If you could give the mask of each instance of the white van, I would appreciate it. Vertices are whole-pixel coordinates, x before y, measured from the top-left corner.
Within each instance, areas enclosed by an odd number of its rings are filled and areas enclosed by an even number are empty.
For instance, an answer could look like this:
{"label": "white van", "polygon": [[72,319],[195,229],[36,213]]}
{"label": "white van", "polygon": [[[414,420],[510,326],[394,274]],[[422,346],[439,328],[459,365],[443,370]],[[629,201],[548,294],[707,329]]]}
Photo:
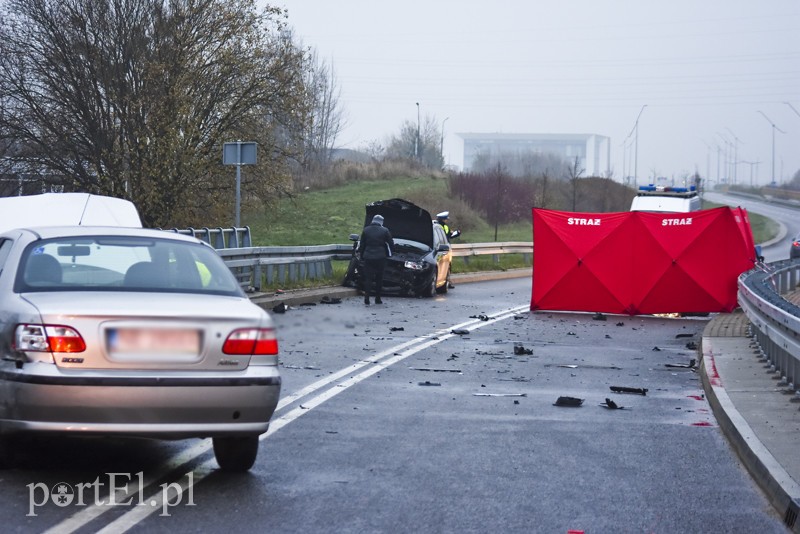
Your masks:
{"label": "white van", "polygon": [[701,209],[701,200],[697,193],[696,186],[686,187],[676,187],[647,185],[649,186],[640,186],[637,192],[637,196],[633,199],[630,211],[665,212],[689,212],[696,211]]}

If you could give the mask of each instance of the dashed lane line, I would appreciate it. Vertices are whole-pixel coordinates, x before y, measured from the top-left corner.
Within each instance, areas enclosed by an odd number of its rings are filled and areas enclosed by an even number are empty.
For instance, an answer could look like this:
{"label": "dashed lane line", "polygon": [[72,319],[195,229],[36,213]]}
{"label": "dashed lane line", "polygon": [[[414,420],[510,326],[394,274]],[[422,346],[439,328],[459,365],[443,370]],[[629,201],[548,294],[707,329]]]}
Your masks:
{"label": "dashed lane line", "polygon": [[[465,328],[474,330],[512,317],[520,312],[528,310],[529,306],[525,305],[499,311],[489,316],[487,320],[479,319],[468,321],[418,337],[377,353],[371,357],[347,367],[282,398],[276,409],[276,414],[301,399],[304,403],[271,420],[269,431],[258,438],[263,440],[323,403],[369,377],[423,350],[456,336],[452,331]],[[144,500],[143,504],[135,506],[99,531],[106,534],[120,534],[129,530],[154,513],[168,509],[171,503],[180,502],[185,491],[199,482],[215,471],[216,460],[210,459],[183,475],[173,483],[161,484],[160,491]],[[116,502],[125,502],[133,495],[163,478],[165,474],[175,470],[211,450],[213,441],[206,439],[196,445],[182,451],[174,456],[154,475],[146,477],[140,488],[138,480],[132,482],[115,494]],[[75,532],[114,507],[106,505],[93,504],[48,529],[44,534],[66,534]],[[351,376],[334,387],[323,389],[349,375]],[[311,397],[315,392],[325,389],[321,394]],[[364,367],[368,368],[355,374]]]}

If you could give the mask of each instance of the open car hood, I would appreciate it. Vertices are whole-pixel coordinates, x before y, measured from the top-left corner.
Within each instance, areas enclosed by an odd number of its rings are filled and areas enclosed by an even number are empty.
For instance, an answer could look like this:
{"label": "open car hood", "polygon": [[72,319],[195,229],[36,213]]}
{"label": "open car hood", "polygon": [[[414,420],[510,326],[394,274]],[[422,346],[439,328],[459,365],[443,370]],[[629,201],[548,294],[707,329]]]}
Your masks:
{"label": "open car hood", "polygon": [[389,229],[392,234],[393,238],[405,239],[419,242],[433,248],[433,238],[432,219],[430,213],[410,202],[400,199],[385,200],[376,201],[366,205],[365,226],[371,223],[374,215],[382,215],[384,219],[384,226]]}

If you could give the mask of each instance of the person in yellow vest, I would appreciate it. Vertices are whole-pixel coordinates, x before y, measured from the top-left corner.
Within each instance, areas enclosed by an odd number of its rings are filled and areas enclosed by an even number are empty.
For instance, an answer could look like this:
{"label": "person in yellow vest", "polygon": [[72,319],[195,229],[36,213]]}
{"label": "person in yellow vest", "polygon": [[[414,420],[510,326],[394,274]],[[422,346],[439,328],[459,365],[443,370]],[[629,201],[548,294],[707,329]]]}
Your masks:
{"label": "person in yellow vest", "polygon": [[442,227],[445,232],[447,236],[448,240],[459,236],[461,232],[458,230],[451,231],[448,223],[449,219],[449,211],[444,211],[436,215],[438,224]]}
{"label": "person in yellow vest", "polygon": [[[437,222],[443,229],[447,237],[448,241],[460,235],[460,230],[454,230],[451,232],[448,222],[449,218],[449,211],[444,211],[437,214]],[[455,287],[453,283],[448,281],[448,287],[452,289]]]}

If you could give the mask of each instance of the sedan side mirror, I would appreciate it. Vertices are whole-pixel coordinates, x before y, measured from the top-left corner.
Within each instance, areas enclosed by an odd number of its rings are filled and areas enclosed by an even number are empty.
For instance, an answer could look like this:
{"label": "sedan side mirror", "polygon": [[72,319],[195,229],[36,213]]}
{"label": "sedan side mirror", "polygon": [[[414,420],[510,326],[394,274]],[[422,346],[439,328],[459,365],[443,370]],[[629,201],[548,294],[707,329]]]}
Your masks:
{"label": "sedan side mirror", "polygon": [[446,252],[450,251],[451,248],[449,244],[443,243],[441,243],[437,248],[437,252]]}
{"label": "sedan side mirror", "polygon": [[360,237],[360,235],[354,233],[349,235],[349,240],[352,241],[358,241]]}

